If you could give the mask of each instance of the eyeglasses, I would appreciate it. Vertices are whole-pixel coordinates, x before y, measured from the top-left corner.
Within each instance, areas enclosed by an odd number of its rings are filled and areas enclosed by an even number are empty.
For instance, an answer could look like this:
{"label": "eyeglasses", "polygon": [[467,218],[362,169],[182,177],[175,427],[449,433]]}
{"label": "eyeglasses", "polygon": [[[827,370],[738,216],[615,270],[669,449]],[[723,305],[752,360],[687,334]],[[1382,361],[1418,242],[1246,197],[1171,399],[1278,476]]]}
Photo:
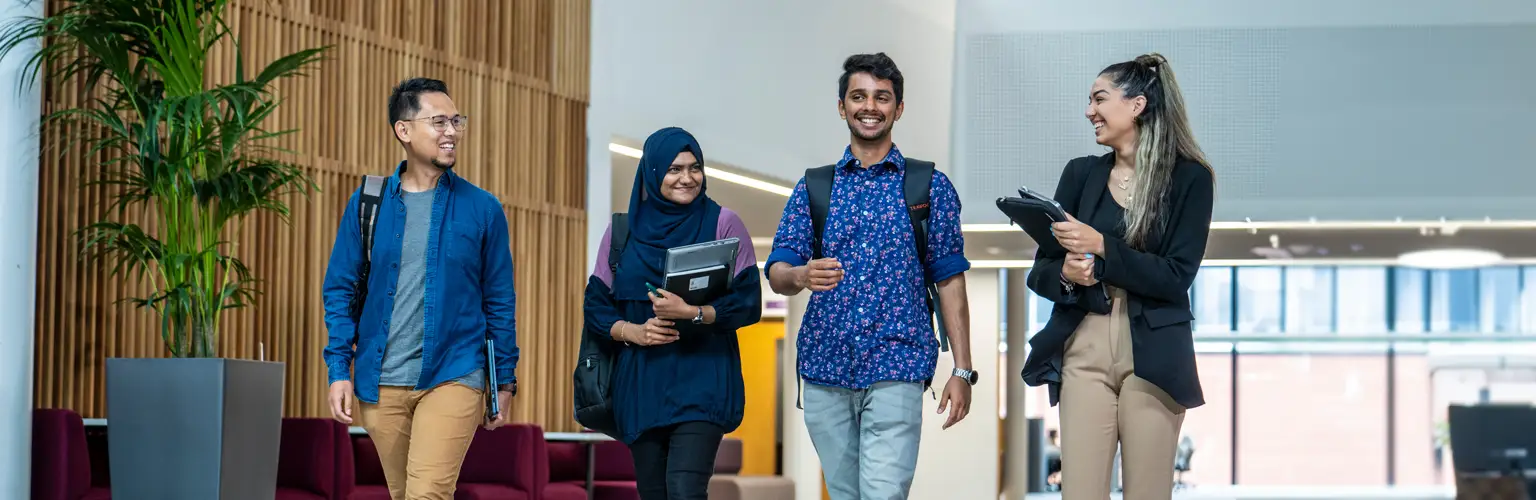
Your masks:
{"label": "eyeglasses", "polygon": [[446,116],[444,115],[437,115],[435,116],[417,118],[405,121],[413,121],[430,120],[432,126],[437,132],[445,132],[450,123],[456,131],[464,131],[467,125],[467,116],[463,115]]}

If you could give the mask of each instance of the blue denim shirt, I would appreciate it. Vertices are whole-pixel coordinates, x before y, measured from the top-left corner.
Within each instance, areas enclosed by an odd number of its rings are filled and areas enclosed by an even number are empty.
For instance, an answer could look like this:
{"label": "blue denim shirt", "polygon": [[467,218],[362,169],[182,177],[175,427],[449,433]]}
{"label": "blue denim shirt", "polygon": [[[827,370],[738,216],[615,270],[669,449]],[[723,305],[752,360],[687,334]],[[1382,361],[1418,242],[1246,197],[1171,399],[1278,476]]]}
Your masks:
{"label": "blue denim shirt", "polygon": [[[910,221],[903,195],[906,159],[895,146],[882,161],[864,169],[848,148],[836,167],[823,240],[825,257],[838,259],[846,273],[834,290],[812,293],[797,339],[798,371],[807,382],[858,390],[883,381],[926,382],[934,376],[939,346],[923,293],[924,272],[937,283],[969,270],[960,223],[961,206],[956,190],[946,175],[935,169],[930,186],[930,223],[928,237],[928,262],[919,264]],[[803,177],[788,200],[765,269],[777,262],[803,266],[812,256],[812,224]]]}
{"label": "blue denim shirt", "polygon": [[[485,340],[488,335],[495,339],[495,370],[499,384],[513,383],[519,355],[516,339],[514,274],[506,216],[499,199],[449,171],[441,176],[435,191],[426,254],[424,329],[421,376],[416,387],[423,390],[459,378],[487,365]],[[340,222],[324,280],[322,293],[329,339],[323,354],[330,382],[354,378],[354,389],[359,400],[370,403],[378,402],[380,373],[398,278],[405,209],[400,196],[400,173],[406,165],[402,162],[387,180],[376,222],[367,296],[359,320],[353,321],[348,309],[363,262],[362,245],[358,216],[360,187],[352,193]]]}

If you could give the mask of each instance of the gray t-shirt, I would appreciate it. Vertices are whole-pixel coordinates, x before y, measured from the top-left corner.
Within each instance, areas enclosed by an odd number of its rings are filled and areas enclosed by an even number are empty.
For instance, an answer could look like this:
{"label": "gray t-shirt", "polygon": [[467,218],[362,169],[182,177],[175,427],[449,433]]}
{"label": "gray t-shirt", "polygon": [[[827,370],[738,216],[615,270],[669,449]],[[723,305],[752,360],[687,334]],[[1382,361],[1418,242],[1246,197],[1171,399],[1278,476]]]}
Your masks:
{"label": "gray t-shirt", "polygon": [[[400,194],[407,213],[402,234],[399,272],[380,378],[380,385],[415,387],[420,379],[425,326],[424,311],[427,242],[431,231],[431,219],[435,190],[414,193],[401,189]],[[456,381],[477,389],[484,387],[484,369],[478,369]]]}

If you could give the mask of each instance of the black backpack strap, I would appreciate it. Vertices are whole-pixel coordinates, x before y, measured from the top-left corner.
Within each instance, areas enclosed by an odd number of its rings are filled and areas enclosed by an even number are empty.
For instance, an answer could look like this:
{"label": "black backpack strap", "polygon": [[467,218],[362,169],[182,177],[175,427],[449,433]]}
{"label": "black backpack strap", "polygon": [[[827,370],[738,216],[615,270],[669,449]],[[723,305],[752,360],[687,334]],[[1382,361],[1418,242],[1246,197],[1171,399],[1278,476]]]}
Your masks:
{"label": "black backpack strap", "polygon": [[611,273],[616,277],[619,260],[623,250],[626,246],[629,229],[627,222],[627,213],[616,213],[612,215],[611,223],[610,240],[608,262]]}
{"label": "black backpack strap", "polygon": [[371,260],[375,229],[383,195],[386,178],[381,176],[365,175],[362,180],[361,191],[359,197],[358,219],[363,257],[358,280],[354,287],[354,292],[350,305],[350,310],[355,320],[360,316],[367,294],[367,286],[371,270]]}
{"label": "black backpack strap", "polygon": [[928,254],[927,235],[931,211],[929,202],[931,181],[935,167],[935,163],[907,158],[904,179],[904,200],[908,210],[916,241],[916,249],[921,265],[926,267]]}
{"label": "black backpack strap", "polygon": [[823,258],[822,237],[828,212],[836,165],[825,165],[825,166],[807,169],[805,175],[805,181],[807,192],[809,209],[812,219],[813,228],[812,235],[812,250],[813,260]]}
{"label": "black backpack strap", "polygon": [[365,175],[362,182],[362,187],[359,199],[359,224],[365,257],[365,262],[371,262],[371,250],[377,217],[382,201],[382,194],[385,182],[385,178],[381,176]]}
{"label": "black backpack strap", "polygon": [[914,236],[914,243],[920,266],[924,271],[923,277],[925,301],[929,311],[937,317],[937,330],[941,351],[948,352],[948,336],[942,312],[937,303],[939,299],[936,284],[929,280],[926,270],[929,252],[928,243],[928,231],[930,224],[931,209],[930,204],[930,190],[935,164],[931,162],[907,158],[904,175],[904,201],[908,210]]}

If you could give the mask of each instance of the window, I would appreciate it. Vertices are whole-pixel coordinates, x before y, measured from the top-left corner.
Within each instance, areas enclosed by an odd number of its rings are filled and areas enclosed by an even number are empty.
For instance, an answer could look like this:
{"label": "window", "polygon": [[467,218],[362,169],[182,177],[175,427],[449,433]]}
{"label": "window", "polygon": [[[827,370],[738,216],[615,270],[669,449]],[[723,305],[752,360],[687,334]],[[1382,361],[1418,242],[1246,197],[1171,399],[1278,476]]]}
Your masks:
{"label": "window", "polygon": [[1520,316],[1521,310],[1520,293],[1521,269],[1516,267],[1499,267],[1479,270],[1479,331],[1486,333],[1517,333],[1521,330]]}
{"label": "window", "polygon": [[1284,268],[1284,330],[1288,333],[1315,334],[1331,334],[1334,330],[1333,326],[1335,302],[1334,297],[1334,283],[1335,271],[1332,267],[1296,266]]}
{"label": "window", "polygon": [[1242,333],[1278,333],[1282,331],[1282,275],[1281,268],[1253,267],[1242,267],[1237,269],[1237,303],[1238,307],[1237,330]]}
{"label": "window", "polygon": [[1478,313],[1479,294],[1478,269],[1461,269],[1459,270],[1436,270],[1430,273],[1430,330],[1436,332],[1476,332],[1479,326]]}
{"label": "window", "polygon": [[1195,319],[1195,333],[1227,333],[1232,331],[1232,285],[1233,267],[1207,267],[1201,269],[1191,289],[1193,315]]}
{"label": "window", "polygon": [[1427,330],[1427,274],[1424,270],[1414,269],[1393,268],[1394,283],[1393,292],[1395,313],[1394,317],[1395,323],[1393,332],[1420,333]]}
{"label": "window", "polygon": [[1388,270],[1383,267],[1340,267],[1335,270],[1336,284],[1335,308],[1337,316],[1335,331],[1340,334],[1382,334],[1389,331],[1387,322],[1388,314]]}

